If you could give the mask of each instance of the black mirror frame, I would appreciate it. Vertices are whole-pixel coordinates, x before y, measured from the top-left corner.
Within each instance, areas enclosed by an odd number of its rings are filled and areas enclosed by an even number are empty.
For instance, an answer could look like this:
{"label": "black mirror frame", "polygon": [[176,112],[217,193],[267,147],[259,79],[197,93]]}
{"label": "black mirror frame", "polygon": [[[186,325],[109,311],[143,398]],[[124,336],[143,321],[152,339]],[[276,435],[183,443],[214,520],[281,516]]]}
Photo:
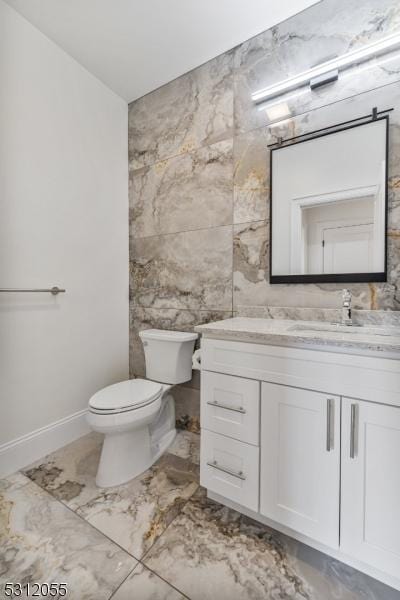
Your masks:
{"label": "black mirror frame", "polygon": [[[340,128],[316,135],[311,134],[305,134],[305,139],[278,146],[270,150],[270,189],[269,206],[270,210],[269,253],[269,282],[272,284],[294,284],[317,283],[354,283],[387,282],[387,239],[388,217],[388,187],[389,153],[389,115],[369,120],[369,121]],[[287,147],[350,129],[369,124],[373,121],[381,121],[386,120],[386,154],[385,158],[386,162],[385,169],[385,249],[384,272],[329,274],[279,275],[272,275],[273,222],[273,211],[272,207],[273,189],[273,175],[272,170],[273,152],[283,149]]]}

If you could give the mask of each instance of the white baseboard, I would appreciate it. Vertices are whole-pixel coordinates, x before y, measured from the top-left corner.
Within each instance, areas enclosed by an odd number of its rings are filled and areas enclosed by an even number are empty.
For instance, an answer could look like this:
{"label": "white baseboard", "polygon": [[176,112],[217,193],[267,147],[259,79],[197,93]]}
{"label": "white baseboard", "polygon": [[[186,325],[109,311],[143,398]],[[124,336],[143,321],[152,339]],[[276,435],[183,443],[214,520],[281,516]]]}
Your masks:
{"label": "white baseboard", "polygon": [[50,453],[69,443],[90,432],[90,428],[86,420],[87,408],[66,417],[46,426],[24,435],[17,439],[0,446],[0,478],[5,477],[32,463]]}

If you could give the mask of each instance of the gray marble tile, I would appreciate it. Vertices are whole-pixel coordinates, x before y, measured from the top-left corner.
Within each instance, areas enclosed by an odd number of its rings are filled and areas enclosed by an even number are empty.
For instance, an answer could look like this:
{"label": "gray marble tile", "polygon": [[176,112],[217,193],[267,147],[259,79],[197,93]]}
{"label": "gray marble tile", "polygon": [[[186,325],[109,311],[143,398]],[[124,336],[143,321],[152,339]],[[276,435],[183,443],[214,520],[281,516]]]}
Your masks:
{"label": "gray marble tile", "polygon": [[181,386],[177,386],[174,390],[173,393],[175,400],[176,422],[178,428],[192,432],[196,434],[200,433],[200,392],[199,390]]}
{"label": "gray marble tile", "polygon": [[236,307],[235,317],[254,318],[292,320],[317,321],[332,322],[340,320],[342,310],[338,309],[313,308],[301,307],[287,307],[240,305]]}
{"label": "gray marble tile", "polygon": [[[271,319],[314,321],[335,322],[340,322],[341,318],[341,309],[290,307],[256,306],[238,306],[234,315],[239,317]],[[400,311],[386,310],[352,310],[352,318],[355,323],[362,325],[389,327],[400,327]]]}
{"label": "gray marble tile", "polygon": [[25,476],[21,473],[17,472],[7,477],[0,479],[0,493],[7,493],[16,488],[21,487],[30,483],[30,479]]}
{"label": "gray marble tile", "polygon": [[173,454],[165,454],[146,472],[124,485],[103,489],[96,487],[95,476],[101,448],[94,434],[90,434],[50,455],[43,461],[26,470],[27,476],[73,510],[85,520],[118,544],[139,560],[163,532],[198,486],[198,467],[190,461]]}
{"label": "gray marble tile", "polygon": [[135,238],[145,237],[168,233],[179,232],[232,224],[233,176],[233,161],[232,138],[164,161],[130,173],[130,217],[131,235]]}
{"label": "gray marble tile", "polygon": [[197,433],[193,433],[189,431],[179,430],[174,441],[168,449],[168,453],[176,455],[198,465],[200,464],[200,435]]}
{"label": "gray marble tile", "polygon": [[103,440],[103,435],[92,432],[44,457],[24,469],[24,474],[38,485],[47,491],[74,511],[81,505],[91,500],[96,493],[95,481]]}
{"label": "gray marble tile", "polygon": [[[269,284],[268,255],[268,227],[262,222],[234,225],[234,271],[233,275],[234,287],[233,295],[234,307],[247,305],[301,307],[330,308],[341,307],[341,297],[344,284]],[[388,288],[386,293],[387,301],[373,299],[382,287],[377,284],[345,284],[353,293],[353,309],[389,308],[388,303],[393,307],[393,301],[394,287]],[[392,254],[397,246],[393,245]],[[396,276],[394,271],[392,276],[394,280]]]}
{"label": "gray marble tile", "polygon": [[135,557],[141,559],[153,544],[163,533],[198,487],[198,467],[189,461],[172,454],[164,454],[153,467],[127,484],[115,488],[103,490],[96,489],[96,495],[88,502],[78,508],[77,513]]}
{"label": "gray marble tile", "polygon": [[133,571],[126,580],[112,597],[113,600],[182,600],[186,597],[153,572],[140,563]]}
{"label": "gray marble tile", "polygon": [[[235,132],[244,132],[270,123],[266,112],[258,110],[251,100],[252,93],[288,77],[295,75],[334,55],[340,55],[352,49],[358,48],[386,36],[400,28],[400,9],[397,0],[366,0],[361,4],[356,0],[324,0],[273,28],[251,39],[237,48],[235,52],[235,74],[234,78],[235,110]],[[287,102],[292,114],[300,114],[400,79],[400,60],[398,58],[380,65],[370,64],[342,75],[338,83],[296,96]]]}
{"label": "gray marble tile", "polygon": [[131,288],[135,304],[147,307],[160,308],[232,310],[232,226],[208,229],[140,239],[131,239]]}
{"label": "gray marble tile", "polygon": [[253,521],[206,498],[201,489],[187,504],[184,509],[150,551],[144,559],[144,563],[194,600],[214,600],[217,591],[220,600],[267,598],[297,600],[395,600],[397,592],[332,559]]}
{"label": "gray marble tile", "polygon": [[237,305],[254,304],[265,305],[268,301],[269,284],[267,280],[269,271],[269,224],[263,221],[252,223],[248,223],[234,226],[233,282],[233,295],[234,309]]}
{"label": "gray marble tile", "polygon": [[6,490],[0,490],[0,598],[5,598],[3,585],[6,581],[26,583],[41,582],[66,582],[68,587],[68,598],[77,600],[108,599],[138,562],[63,505],[30,481],[27,485],[12,485]]}
{"label": "gray marble tile", "polygon": [[[205,311],[196,310],[164,309],[146,308],[132,305],[130,311],[130,362],[131,376],[140,377],[145,377],[146,373],[143,346],[139,336],[140,331],[151,328],[180,331],[188,331],[193,332],[196,325],[223,319],[232,316],[232,311],[207,310]],[[193,377],[191,382],[187,382],[186,386],[199,389],[199,373],[193,371]]]}
{"label": "gray marble tile", "polygon": [[234,137],[234,210],[233,223],[245,223],[266,220],[269,215],[269,154],[267,146],[268,133],[265,127]]}
{"label": "gray marble tile", "polygon": [[381,284],[370,284],[372,295],[372,304],[371,308],[378,309],[400,310],[400,231],[393,232],[388,236],[388,279],[387,283]]}
{"label": "gray marble tile", "polygon": [[233,52],[227,52],[132,103],[129,107],[129,151],[130,167],[134,169],[140,168],[167,158],[193,150],[203,145],[208,145],[231,136],[233,128]]}

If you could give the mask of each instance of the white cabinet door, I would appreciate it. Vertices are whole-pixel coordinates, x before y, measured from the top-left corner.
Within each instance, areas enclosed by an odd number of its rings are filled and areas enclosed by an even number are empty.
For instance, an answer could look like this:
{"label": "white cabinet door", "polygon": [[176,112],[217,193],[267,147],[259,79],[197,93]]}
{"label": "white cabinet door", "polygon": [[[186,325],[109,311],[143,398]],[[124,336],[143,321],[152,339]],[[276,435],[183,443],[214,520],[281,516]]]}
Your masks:
{"label": "white cabinet door", "polygon": [[398,578],[400,571],[400,408],[343,398],[342,403],[342,481],[341,504],[341,550]]}
{"label": "white cabinet door", "polygon": [[333,548],[337,548],[339,543],[339,499],[340,477],[340,398],[327,394],[274,384],[263,383],[261,401],[261,468],[260,491],[260,511],[264,516],[323,543]]}

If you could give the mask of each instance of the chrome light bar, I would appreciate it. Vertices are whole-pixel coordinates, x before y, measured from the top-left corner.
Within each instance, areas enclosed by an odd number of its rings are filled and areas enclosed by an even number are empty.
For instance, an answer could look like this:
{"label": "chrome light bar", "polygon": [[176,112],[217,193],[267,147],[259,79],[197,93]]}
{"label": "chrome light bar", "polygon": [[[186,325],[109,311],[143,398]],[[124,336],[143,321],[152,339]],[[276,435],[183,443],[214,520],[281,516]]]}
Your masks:
{"label": "chrome light bar", "polygon": [[312,81],[324,80],[323,76],[333,73],[342,71],[356,64],[359,64],[368,60],[396,49],[400,47],[400,32],[397,32],[373,43],[326,61],[299,74],[257,91],[252,94],[252,100],[256,103],[270,99],[295,89],[304,85],[310,85]]}

